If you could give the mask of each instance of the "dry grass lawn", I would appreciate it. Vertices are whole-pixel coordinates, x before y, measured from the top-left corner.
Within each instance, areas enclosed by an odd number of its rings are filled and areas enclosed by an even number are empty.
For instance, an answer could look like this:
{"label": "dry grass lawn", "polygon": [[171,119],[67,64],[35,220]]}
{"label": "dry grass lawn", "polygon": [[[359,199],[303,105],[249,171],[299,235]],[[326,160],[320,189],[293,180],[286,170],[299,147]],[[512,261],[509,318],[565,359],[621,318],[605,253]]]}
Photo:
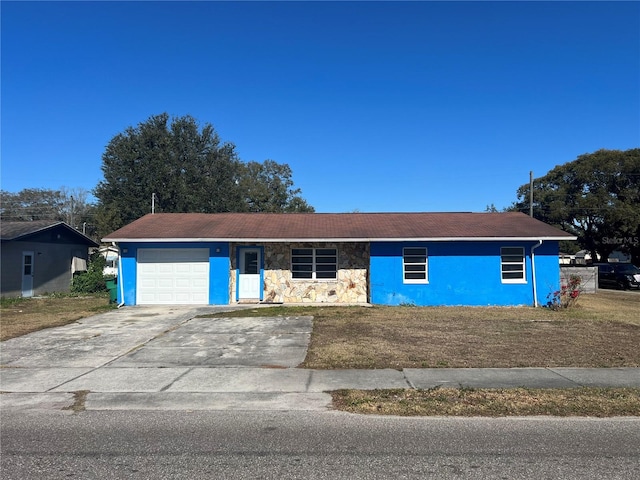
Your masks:
{"label": "dry grass lawn", "polygon": [[492,367],[640,367],[640,292],[601,291],[596,295],[582,295],[576,307],[561,311],[528,307],[274,307],[222,314],[217,316],[278,315],[314,315],[314,325],[309,351],[302,367],[316,369],[379,368]]}
{"label": "dry grass lawn", "polygon": [[372,391],[344,390],[332,392],[334,408],[352,413],[386,415],[417,416],[487,416],[491,417],[512,416],[585,416],[600,417],[623,416],[640,416],[640,389],[624,388],[525,389],[470,389],[437,388],[426,390],[376,390]]}
{"label": "dry grass lawn", "polygon": [[109,296],[66,297],[45,297],[3,300],[0,304],[0,341],[2,341],[46,328],[65,325],[85,317],[113,308],[109,303]]}

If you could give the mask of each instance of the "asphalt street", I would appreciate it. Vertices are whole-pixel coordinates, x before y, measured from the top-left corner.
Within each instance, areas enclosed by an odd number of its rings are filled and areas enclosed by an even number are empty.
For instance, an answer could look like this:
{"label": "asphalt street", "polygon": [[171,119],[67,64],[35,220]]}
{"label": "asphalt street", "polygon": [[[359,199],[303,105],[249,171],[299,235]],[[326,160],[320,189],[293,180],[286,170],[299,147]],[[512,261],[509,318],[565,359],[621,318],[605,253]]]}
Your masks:
{"label": "asphalt street", "polygon": [[175,478],[206,479],[374,479],[381,478],[566,479],[640,479],[640,418],[593,419],[505,418],[497,419],[465,418],[414,418],[359,416],[335,412],[187,412],[112,412],[34,413],[2,417],[2,479],[9,480],[80,478],[85,479],[168,479]]}

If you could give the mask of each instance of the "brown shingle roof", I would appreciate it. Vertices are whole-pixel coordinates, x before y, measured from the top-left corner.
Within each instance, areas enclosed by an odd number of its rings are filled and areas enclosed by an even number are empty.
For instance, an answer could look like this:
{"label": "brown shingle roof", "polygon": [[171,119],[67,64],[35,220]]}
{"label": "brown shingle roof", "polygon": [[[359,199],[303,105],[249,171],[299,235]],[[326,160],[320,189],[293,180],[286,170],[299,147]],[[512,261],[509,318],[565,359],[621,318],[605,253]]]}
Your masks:
{"label": "brown shingle roof", "polygon": [[53,227],[62,223],[61,221],[41,220],[35,221],[20,221],[12,222],[2,221],[0,224],[0,237],[4,240],[12,240],[27,235],[35,233],[48,228]]}
{"label": "brown shingle roof", "polygon": [[518,212],[501,213],[295,213],[283,214],[261,213],[220,213],[214,214],[180,213],[149,214],[108,235],[103,241],[180,241],[209,240],[234,241],[337,240],[346,241],[422,239],[454,239],[469,240],[477,238],[495,238],[576,239],[572,235]]}

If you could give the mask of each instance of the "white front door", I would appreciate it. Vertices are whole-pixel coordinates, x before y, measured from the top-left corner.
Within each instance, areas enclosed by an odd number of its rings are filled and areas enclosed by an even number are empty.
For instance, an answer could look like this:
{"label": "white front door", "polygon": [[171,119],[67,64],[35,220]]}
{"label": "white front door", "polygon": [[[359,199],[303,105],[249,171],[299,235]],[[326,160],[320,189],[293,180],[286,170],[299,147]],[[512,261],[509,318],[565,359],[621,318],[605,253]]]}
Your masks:
{"label": "white front door", "polygon": [[25,251],[22,255],[22,297],[33,297],[33,288],[34,266],[34,252],[30,251]]}
{"label": "white front door", "polygon": [[261,254],[259,248],[240,248],[238,291],[238,296],[239,300],[248,299],[252,299],[259,300],[261,296],[261,281],[260,277]]}

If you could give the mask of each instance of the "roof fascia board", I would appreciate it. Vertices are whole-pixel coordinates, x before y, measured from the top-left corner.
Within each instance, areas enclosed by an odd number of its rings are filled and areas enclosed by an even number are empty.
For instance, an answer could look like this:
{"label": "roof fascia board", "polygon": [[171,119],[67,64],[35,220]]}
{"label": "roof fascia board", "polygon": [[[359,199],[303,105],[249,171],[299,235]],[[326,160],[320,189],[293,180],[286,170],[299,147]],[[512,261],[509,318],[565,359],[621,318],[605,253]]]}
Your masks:
{"label": "roof fascia board", "polygon": [[437,237],[389,238],[114,238],[106,237],[101,240],[105,242],[128,243],[169,243],[222,242],[236,242],[255,243],[262,242],[267,243],[290,242],[404,242],[419,242],[482,241],[548,241],[577,240],[577,236],[531,236],[529,237]]}

